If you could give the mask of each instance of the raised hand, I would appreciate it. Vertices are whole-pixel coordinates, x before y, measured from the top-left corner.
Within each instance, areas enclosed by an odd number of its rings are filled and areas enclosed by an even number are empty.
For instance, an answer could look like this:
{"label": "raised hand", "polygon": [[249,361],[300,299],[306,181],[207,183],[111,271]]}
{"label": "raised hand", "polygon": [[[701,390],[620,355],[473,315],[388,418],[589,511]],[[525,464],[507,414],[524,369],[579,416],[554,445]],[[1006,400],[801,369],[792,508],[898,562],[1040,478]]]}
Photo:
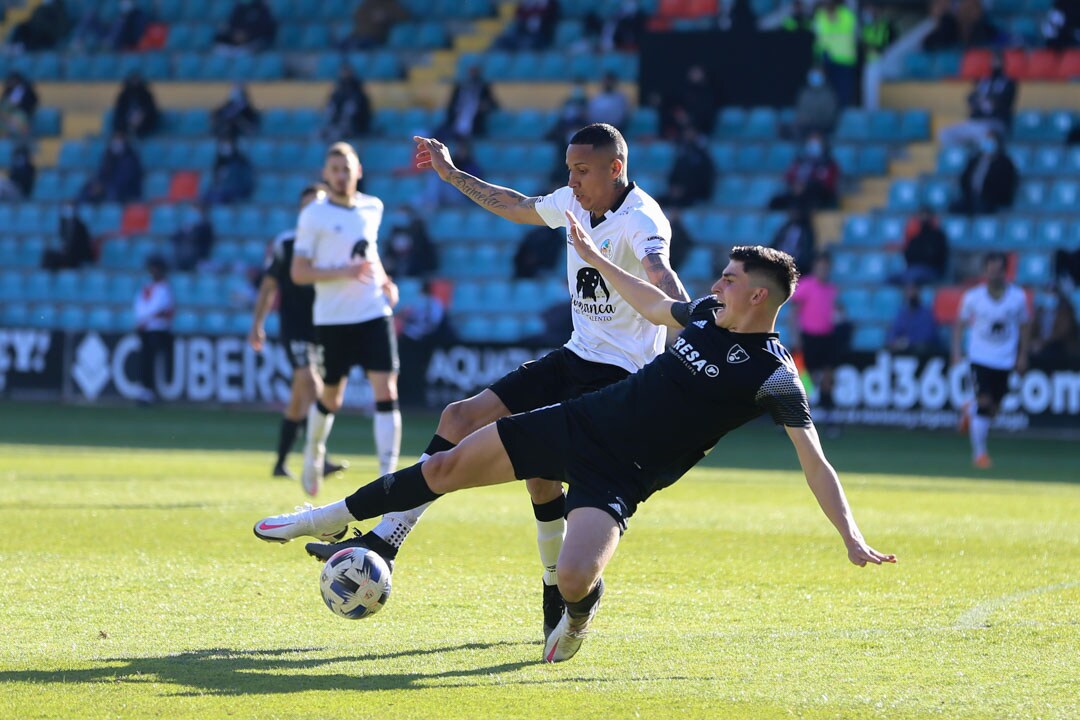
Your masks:
{"label": "raised hand", "polygon": [[569,234],[574,248],[582,259],[589,262],[594,258],[599,256],[599,252],[591,237],[575,216],[570,211],[565,212],[568,222]]}
{"label": "raised hand", "polygon": [[423,169],[430,168],[434,170],[442,180],[447,181],[450,175],[456,168],[453,163],[449,150],[445,145],[436,139],[414,136],[413,140],[417,143],[415,159],[416,167]]}

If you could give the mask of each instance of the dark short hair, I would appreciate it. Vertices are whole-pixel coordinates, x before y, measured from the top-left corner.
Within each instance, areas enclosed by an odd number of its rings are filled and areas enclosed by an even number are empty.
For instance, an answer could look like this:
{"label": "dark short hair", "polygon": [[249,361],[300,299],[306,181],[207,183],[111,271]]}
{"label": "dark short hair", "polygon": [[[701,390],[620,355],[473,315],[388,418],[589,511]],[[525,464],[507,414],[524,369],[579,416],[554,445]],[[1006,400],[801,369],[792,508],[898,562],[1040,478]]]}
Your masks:
{"label": "dark short hair", "polygon": [[327,149],[326,154],[327,159],[333,156],[337,156],[356,159],[359,163],[358,155],[352,145],[346,142],[335,142]]}
{"label": "dark short hair", "polygon": [[593,123],[580,129],[570,138],[569,145],[590,145],[595,149],[611,149],[617,157],[625,162],[628,157],[628,146],[621,132],[612,125],[605,123]]}
{"label": "dark short hair", "polygon": [[997,261],[1006,266],[1008,262],[1006,254],[1004,252],[996,251],[991,251],[986,254],[983,259],[983,266],[984,268],[988,266],[993,262]]}
{"label": "dark short hair", "polygon": [[781,304],[790,298],[794,291],[799,279],[799,274],[793,257],[787,253],[771,248],[759,245],[747,246],[734,246],[729,253],[730,260],[741,262],[746,273],[763,275],[782,292]]}
{"label": "dark short hair", "polygon": [[302,201],[305,196],[312,194],[317,194],[325,188],[321,183],[313,183],[305,186],[301,191],[297,199]]}

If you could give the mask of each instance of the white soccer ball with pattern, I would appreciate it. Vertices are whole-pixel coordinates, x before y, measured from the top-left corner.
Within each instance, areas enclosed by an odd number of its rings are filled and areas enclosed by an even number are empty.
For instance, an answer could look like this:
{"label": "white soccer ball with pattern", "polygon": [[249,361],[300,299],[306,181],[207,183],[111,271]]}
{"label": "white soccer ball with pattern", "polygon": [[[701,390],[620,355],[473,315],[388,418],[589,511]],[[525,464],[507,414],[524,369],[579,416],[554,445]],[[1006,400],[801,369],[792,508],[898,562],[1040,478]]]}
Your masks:
{"label": "white soccer ball with pattern", "polygon": [[336,614],[347,619],[361,619],[377,613],[385,604],[391,591],[391,572],[382,557],[367,548],[354,547],[344,549],[334,554],[327,562],[321,574],[320,583],[323,600],[329,609]]}

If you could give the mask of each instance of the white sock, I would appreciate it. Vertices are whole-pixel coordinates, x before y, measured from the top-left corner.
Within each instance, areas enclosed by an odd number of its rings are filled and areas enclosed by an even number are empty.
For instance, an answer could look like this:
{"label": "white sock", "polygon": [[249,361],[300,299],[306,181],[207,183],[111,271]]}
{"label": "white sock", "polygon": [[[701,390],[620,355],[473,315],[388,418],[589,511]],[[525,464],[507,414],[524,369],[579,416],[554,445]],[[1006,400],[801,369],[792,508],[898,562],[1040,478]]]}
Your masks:
{"label": "white sock", "polygon": [[334,531],[355,521],[347,506],[344,499],[330,504],[313,509],[312,520],[316,527],[323,531]]}
{"label": "white sock", "polygon": [[305,463],[318,459],[319,465],[325,457],[326,443],[334,422],[334,413],[325,414],[320,411],[317,404],[313,403],[308,412],[307,431],[305,441]]}
{"label": "white sock", "polygon": [[402,426],[400,410],[395,410],[375,413],[373,422],[375,442],[380,468],[380,476],[396,471],[399,456]]}
{"label": "white sock", "polygon": [[[410,510],[385,514],[377,525],[370,531],[396,548],[400,548],[405,539],[415,527],[421,516],[432,503],[429,502]],[[427,453],[423,453],[418,460],[422,463],[431,456]]]}
{"label": "white sock", "polygon": [[544,567],[543,582],[548,585],[557,585],[556,566],[563,542],[566,524],[563,518],[549,521],[536,521],[538,532],[538,544],[541,561]]}
{"label": "white sock", "polygon": [[970,428],[969,433],[972,447],[973,457],[977,457],[987,453],[987,439],[992,420],[992,418],[976,413],[971,418]]}

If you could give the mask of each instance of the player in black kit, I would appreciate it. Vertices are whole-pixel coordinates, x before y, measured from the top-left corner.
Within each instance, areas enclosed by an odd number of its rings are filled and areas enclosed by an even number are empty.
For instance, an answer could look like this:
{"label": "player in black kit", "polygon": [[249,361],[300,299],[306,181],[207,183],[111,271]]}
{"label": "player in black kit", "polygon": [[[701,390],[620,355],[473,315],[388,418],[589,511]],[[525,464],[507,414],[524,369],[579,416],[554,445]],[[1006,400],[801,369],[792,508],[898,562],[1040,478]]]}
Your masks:
{"label": "player in black kit", "polygon": [[557,566],[558,584],[566,602],[566,612],[545,646],[544,661],[565,661],[577,652],[603,592],[602,575],[636,506],[686,473],[727,433],[766,413],[786,429],[815,498],[844,541],[850,561],[859,566],[895,561],[895,557],[873,550],[862,537],[837,476],[823,454],[796,367],[773,331],[778,310],[793,292],[798,275],[791,255],[760,246],[736,247],[711,296],[690,302],[678,301],[613,265],[601,255],[580,223],[571,219],[571,237],[580,256],[601,272],[609,284],[649,321],[683,330],[667,351],[626,380],[561,404],[503,418],[470,435],[454,449],[374,481],[339,503],[263,519],[261,525],[280,528],[276,541],[340,530],[350,522],[433,500],[450,491],[532,477],[555,478],[567,482],[567,534]]}
{"label": "player in black kit", "polygon": [[[289,401],[282,418],[277,447],[277,456],[272,473],[275,477],[293,478],[286,465],[286,459],[294,444],[300,427],[306,420],[309,408],[320,392],[321,381],[317,372],[312,313],[314,298],[314,287],[295,285],[290,276],[295,230],[291,229],[279,234],[273,241],[272,255],[261,282],[253,313],[252,327],[249,334],[249,345],[260,353],[266,344],[265,321],[278,296],[281,341],[292,368],[292,381]],[[299,200],[302,209],[317,198],[322,190],[319,185],[309,185],[302,189]],[[343,470],[346,466],[327,459],[323,470],[327,474]]]}

